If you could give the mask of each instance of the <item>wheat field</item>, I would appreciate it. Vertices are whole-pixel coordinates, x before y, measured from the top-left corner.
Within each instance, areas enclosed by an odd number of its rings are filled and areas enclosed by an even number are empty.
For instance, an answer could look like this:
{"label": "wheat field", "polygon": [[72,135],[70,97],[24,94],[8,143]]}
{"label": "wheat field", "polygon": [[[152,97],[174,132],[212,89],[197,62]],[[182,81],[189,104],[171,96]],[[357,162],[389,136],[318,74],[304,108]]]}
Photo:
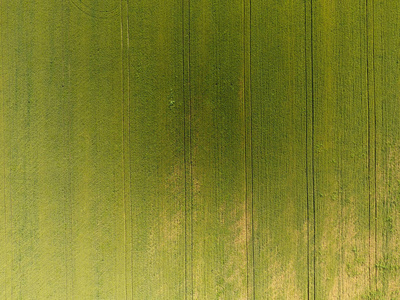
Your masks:
{"label": "wheat field", "polygon": [[1,81],[0,85],[0,299],[154,300],[197,299],[201,300],[338,299],[400,299],[400,2],[396,0],[104,0],[0,0]]}

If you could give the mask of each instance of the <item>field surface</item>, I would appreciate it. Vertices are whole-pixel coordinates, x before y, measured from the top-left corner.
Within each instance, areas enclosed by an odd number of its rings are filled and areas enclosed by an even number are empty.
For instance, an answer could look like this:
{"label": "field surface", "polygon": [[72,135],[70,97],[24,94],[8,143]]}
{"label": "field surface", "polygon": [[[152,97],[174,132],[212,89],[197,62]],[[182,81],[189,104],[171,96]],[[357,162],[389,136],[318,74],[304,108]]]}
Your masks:
{"label": "field surface", "polygon": [[395,0],[87,0],[0,0],[0,299],[159,300],[192,299],[207,300],[400,299],[400,1]]}

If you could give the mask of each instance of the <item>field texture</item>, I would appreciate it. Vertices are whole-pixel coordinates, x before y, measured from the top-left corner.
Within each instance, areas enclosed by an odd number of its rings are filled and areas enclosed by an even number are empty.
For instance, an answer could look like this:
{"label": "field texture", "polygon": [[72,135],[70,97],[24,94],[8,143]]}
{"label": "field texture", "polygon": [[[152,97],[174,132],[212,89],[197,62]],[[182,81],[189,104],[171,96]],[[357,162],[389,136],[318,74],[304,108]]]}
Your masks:
{"label": "field texture", "polygon": [[400,299],[400,0],[83,0],[0,0],[0,299],[155,300],[195,299],[206,300]]}

